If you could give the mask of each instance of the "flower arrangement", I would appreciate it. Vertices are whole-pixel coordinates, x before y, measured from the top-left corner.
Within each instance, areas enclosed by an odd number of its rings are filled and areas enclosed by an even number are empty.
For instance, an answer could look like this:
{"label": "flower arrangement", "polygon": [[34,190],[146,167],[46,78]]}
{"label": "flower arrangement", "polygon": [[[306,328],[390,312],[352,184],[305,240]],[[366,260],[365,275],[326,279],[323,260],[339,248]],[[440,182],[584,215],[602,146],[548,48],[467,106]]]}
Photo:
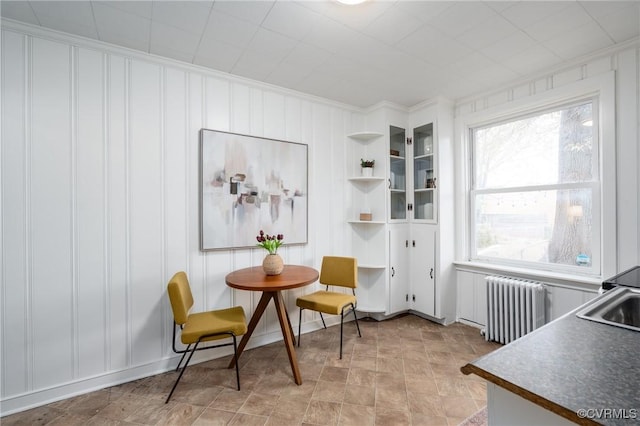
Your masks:
{"label": "flower arrangement", "polygon": [[260,230],[259,234],[256,238],[258,242],[257,246],[261,247],[267,250],[271,254],[276,254],[279,247],[283,244],[284,236],[283,234],[279,234],[271,236],[267,234],[265,234],[263,230]]}
{"label": "flower arrangement", "polygon": [[361,167],[366,168],[373,168],[375,163],[375,160],[367,160],[361,159]]}

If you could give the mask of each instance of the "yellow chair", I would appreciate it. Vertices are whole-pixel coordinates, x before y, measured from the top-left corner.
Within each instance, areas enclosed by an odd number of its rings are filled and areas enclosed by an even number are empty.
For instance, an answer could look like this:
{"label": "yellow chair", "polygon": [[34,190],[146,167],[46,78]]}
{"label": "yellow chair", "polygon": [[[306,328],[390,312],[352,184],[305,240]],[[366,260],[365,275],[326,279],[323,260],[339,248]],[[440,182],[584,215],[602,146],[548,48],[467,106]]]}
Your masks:
{"label": "yellow chair", "polygon": [[[245,315],[243,308],[238,306],[230,308],[189,314],[194,302],[186,272],[175,273],[168,284],[168,295],[171,303],[174,319],[172,346],[174,352],[183,354],[175,370],[178,371],[187,353],[189,355],[165,403],[169,401],[196,350],[202,350],[233,345],[236,369],[237,389],[240,390],[240,382],[237,352],[236,336],[244,335],[247,331],[247,327]],[[227,338],[232,337],[232,342],[211,346],[197,347],[201,342],[205,342]],[[181,330],[181,342],[187,345],[186,349],[176,349],[176,330],[179,326]]]}
{"label": "yellow chair", "polygon": [[[340,359],[342,359],[343,333],[343,324],[345,313],[353,312],[359,337],[361,337],[358,321],[355,311],[357,301],[355,294],[355,289],[357,286],[357,259],[350,257],[324,256],[322,262],[319,283],[326,285],[326,289],[302,296],[297,299],[296,304],[300,309],[299,314],[298,347],[300,344],[300,337],[302,317],[302,310],[307,309],[319,312],[325,329],[326,327],[322,313],[324,313],[341,316],[340,330]],[[338,286],[352,289],[352,294],[348,294],[329,291],[329,286]]]}

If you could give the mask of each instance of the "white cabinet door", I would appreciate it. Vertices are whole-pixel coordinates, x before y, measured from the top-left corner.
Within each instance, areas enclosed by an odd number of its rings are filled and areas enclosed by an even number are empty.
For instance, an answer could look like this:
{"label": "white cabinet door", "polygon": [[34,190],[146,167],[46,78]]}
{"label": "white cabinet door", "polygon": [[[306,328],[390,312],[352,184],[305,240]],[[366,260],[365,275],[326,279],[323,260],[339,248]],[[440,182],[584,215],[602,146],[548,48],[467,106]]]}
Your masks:
{"label": "white cabinet door", "polygon": [[409,309],[409,305],[410,297],[409,293],[410,285],[409,267],[410,263],[409,254],[408,225],[401,224],[390,227],[389,234],[389,252],[390,256],[389,273],[389,284],[390,282],[389,295],[390,300],[389,309],[389,314],[400,312]]}
{"label": "white cabinet door", "polygon": [[437,186],[436,165],[436,154],[434,150],[438,146],[435,142],[434,123],[433,122],[419,126],[413,129],[413,137],[410,150],[412,159],[411,166],[412,186],[411,184],[412,193],[410,203],[410,217],[415,221],[425,221],[433,223],[437,222],[437,200],[436,191]]}
{"label": "white cabinet door", "polygon": [[411,294],[410,298],[412,309],[428,315],[435,316],[436,287],[435,252],[435,227],[427,225],[413,225],[411,229],[411,233],[409,241],[410,262],[411,266],[410,270]]}
{"label": "white cabinet door", "polygon": [[389,156],[388,160],[389,174],[388,186],[389,190],[389,213],[388,220],[391,222],[407,221],[407,194],[408,183],[407,166],[407,141],[405,129],[393,126],[389,126]]}

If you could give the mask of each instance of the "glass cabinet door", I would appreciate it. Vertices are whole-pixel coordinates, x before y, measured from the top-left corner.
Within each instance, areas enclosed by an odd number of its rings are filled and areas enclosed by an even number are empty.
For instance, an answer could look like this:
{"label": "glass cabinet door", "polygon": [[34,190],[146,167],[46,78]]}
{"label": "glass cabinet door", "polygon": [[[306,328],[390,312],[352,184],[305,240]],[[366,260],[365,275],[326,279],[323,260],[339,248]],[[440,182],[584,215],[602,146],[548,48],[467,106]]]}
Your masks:
{"label": "glass cabinet door", "polygon": [[406,219],[407,214],[406,204],[407,206],[406,193],[406,185],[405,134],[405,130],[394,126],[390,126],[390,137],[389,168],[390,210],[389,218],[392,220],[401,220]]}
{"label": "glass cabinet door", "polygon": [[417,220],[434,220],[434,196],[437,183],[434,168],[434,147],[433,122],[413,129],[413,136],[413,218]]}

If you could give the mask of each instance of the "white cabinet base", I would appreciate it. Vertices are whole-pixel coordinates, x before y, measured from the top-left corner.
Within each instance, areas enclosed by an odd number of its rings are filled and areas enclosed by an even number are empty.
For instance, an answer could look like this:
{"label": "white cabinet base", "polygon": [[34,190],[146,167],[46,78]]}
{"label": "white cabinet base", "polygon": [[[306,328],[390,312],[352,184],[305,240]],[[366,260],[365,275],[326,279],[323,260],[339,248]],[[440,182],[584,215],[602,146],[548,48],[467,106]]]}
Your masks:
{"label": "white cabinet base", "polygon": [[488,425],[491,426],[529,426],[533,425],[542,426],[546,425],[555,426],[574,425],[574,423],[523,398],[491,382],[487,382],[487,395]]}

